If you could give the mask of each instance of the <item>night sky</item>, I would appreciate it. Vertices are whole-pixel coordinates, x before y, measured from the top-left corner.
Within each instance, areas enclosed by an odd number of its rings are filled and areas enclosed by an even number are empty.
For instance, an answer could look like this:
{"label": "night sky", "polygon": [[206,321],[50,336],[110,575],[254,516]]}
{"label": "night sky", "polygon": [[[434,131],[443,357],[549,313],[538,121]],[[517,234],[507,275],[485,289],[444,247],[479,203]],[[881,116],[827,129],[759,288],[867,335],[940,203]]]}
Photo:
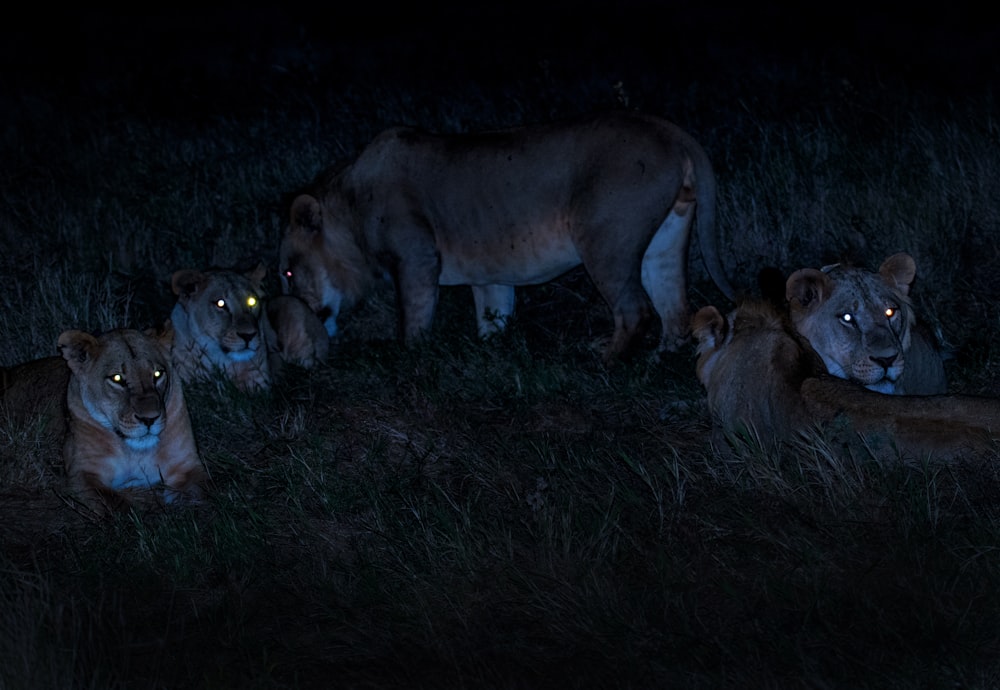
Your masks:
{"label": "night sky", "polygon": [[195,13],[159,7],[120,10],[30,9],[17,18],[7,17],[0,28],[0,93],[43,92],[78,95],[83,102],[111,81],[127,81],[134,101],[177,108],[177,101],[196,96],[201,104],[213,95],[237,108],[253,83],[282,84],[284,66],[304,57],[331,87],[360,75],[392,82],[441,84],[454,79],[473,79],[489,86],[491,80],[508,79],[546,60],[583,69],[594,66],[619,68],[623,74],[672,71],[681,80],[701,80],[710,85],[714,72],[761,63],[782,65],[819,64],[845,73],[873,70],[956,95],[998,80],[1000,23],[954,4],[896,10],[861,3],[797,4],[793,10],[778,4],[648,2],[641,0],[613,2],[497,3],[482,5],[364,2],[358,10],[317,9],[294,4],[248,9],[219,5]]}

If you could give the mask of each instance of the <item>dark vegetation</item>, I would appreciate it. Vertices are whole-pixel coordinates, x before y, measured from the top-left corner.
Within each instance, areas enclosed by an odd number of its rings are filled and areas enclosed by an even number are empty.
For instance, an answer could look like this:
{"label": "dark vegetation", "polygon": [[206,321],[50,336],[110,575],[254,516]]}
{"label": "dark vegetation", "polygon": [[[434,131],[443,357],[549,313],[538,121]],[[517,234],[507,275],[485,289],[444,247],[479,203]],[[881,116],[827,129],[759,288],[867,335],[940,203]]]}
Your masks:
{"label": "dark vegetation", "polygon": [[[126,514],[94,524],[61,500],[59,446],[39,425],[0,424],[0,688],[597,688],[996,688],[1000,683],[1000,478],[994,465],[958,469],[933,462],[885,464],[823,444],[778,454],[713,449],[691,348],[661,361],[643,358],[608,369],[599,360],[610,316],[584,274],[575,271],[550,284],[521,291],[514,327],[493,342],[476,341],[467,291],[445,289],[434,341],[409,351],[394,343],[391,294],[380,294],[342,319],[344,330],[326,367],[288,371],[274,394],[250,397],[211,383],[187,390],[199,446],[213,477],[212,495],[202,509]],[[267,262],[273,271],[289,193],[393,123],[454,132],[539,121],[619,106],[662,114],[692,132],[713,158],[720,184],[720,247],[733,283],[752,291],[763,267],[783,272],[846,258],[873,268],[894,251],[907,250],[918,260],[915,301],[951,347],[948,371],[953,391],[1000,395],[1000,214],[1000,122],[997,117],[997,31],[953,8],[939,14],[842,7],[827,17],[770,8],[674,7],[627,3],[554,6],[544,22],[531,7],[401,9],[377,4],[342,16],[301,8],[117,14],[72,11],[7,24],[0,50],[0,366],[49,355],[61,330],[152,326],[170,312],[169,275],[177,268]],[[691,255],[691,303],[729,307],[705,276],[696,243]]]}

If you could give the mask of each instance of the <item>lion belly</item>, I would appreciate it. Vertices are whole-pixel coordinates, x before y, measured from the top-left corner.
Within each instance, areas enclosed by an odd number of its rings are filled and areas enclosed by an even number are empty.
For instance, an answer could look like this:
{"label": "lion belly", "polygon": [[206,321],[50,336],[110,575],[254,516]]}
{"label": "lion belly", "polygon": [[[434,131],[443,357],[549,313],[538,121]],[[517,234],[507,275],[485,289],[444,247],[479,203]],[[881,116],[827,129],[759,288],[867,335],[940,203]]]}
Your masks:
{"label": "lion belly", "polygon": [[543,283],[555,278],[580,264],[581,258],[569,237],[564,234],[554,234],[541,230],[526,229],[512,234],[485,238],[481,235],[474,241],[451,239],[440,244],[441,263],[439,285],[530,285]]}

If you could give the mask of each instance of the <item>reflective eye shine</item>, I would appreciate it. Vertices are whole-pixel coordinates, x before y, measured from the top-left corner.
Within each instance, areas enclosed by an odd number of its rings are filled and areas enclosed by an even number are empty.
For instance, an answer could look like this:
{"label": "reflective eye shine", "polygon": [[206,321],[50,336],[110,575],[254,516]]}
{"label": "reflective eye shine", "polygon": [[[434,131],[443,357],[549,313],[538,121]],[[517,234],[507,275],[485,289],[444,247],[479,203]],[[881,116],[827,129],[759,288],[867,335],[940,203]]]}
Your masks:
{"label": "reflective eye shine", "polygon": [[885,316],[890,319],[891,319],[895,316],[897,311],[895,308],[891,307],[887,307],[884,311]]}
{"label": "reflective eye shine", "polygon": [[246,301],[247,306],[252,308],[255,307],[258,303],[258,301],[256,297],[252,295],[249,295]]}
{"label": "reflective eye shine", "polygon": [[120,385],[124,383],[124,377],[120,373],[116,373],[109,377],[110,381],[116,384]]}
{"label": "reflective eye shine", "polygon": [[223,299],[218,299],[215,304],[218,308],[222,309],[226,307],[226,301]]}
{"label": "reflective eye shine", "polygon": [[853,322],[855,317],[850,313],[845,313],[840,316],[840,320],[844,323],[848,324]]}

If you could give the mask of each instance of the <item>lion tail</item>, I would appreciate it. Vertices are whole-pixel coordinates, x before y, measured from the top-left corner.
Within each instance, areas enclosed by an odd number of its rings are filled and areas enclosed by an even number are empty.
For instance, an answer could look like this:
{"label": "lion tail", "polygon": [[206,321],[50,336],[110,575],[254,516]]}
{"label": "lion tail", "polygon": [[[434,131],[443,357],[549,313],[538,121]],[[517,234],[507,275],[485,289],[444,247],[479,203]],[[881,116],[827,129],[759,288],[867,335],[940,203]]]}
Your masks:
{"label": "lion tail", "polygon": [[717,201],[717,187],[715,175],[707,155],[699,145],[695,144],[689,151],[695,180],[696,200],[696,231],[703,260],[710,277],[727,299],[733,302],[737,301],[737,292],[729,281],[720,259],[716,229]]}

